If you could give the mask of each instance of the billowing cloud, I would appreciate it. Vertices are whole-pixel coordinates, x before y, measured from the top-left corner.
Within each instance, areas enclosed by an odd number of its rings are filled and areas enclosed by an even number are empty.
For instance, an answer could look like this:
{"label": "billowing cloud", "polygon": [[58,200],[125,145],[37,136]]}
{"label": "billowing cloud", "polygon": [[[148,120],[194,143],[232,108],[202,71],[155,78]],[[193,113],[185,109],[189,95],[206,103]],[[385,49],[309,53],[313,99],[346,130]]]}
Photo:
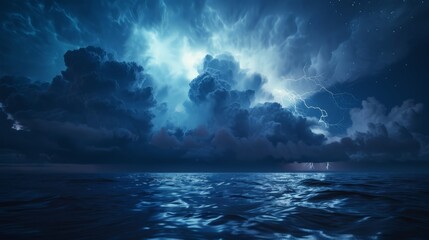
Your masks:
{"label": "billowing cloud", "polygon": [[356,150],[355,155],[356,158],[388,159],[411,159],[421,157],[422,153],[421,148],[427,147],[428,141],[419,133],[418,128],[419,116],[423,109],[423,104],[419,103],[415,103],[411,100],[406,100],[399,106],[395,106],[388,112],[387,108],[373,97],[366,100],[362,101],[362,108],[355,108],[350,111],[352,126],[348,129],[348,133],[355,143]]}
{"label": "billowing cloud", "polygon": [[[116,161],[125,156],[132,161],[154,164],[155,159],[169,162],[226,161],[232,164],[237,161],[251,161],[277,163],[288,161],[325,161],[375,159],[407,159],[422,156],[427,145],[427,138],[416,132],[417,118],[424,107],[409,100],[389,111],[373,97],[363,101],[362,107],[350,110],[352,124],[348,130],[348,136],[334,141],[328,141],[326,136],[314,131],[320,124],[313,119],[301,116],[277,103],[251,104],[256,93],[263,92],[260,79],[255,84],[251,81],[257,74],[247,74],[232,56],[226,55],[215,57],[208,55],[203,59],[200,74],[188,84],[188,97],[184,110],[190,122],[186,125],[175,125],[173,121],[158,128],[152,128],[156,115],[164,113],[159,110],[168,106],[157,102],[151,90],[156,78],[145,73],[142,67],[132,62],[119,62],[101,48],[88,47],[65,52],[64,58],[66,69],[50,82],[37,82],[30,79],[6,76],[1,79],[0,91],[2,134],[10,137],[1,141],[2,148],[34,158],[44,158],[71,161],[76,158],[87,161],[103,158],[107,161]],[[247,90],[242,82],[250,82]]]}
{"label": "billowing cloud", "polygon": [[65,155],[78,155],[84,152],[106,152],[115,151],[132,142],[145,142],[150,132],[152,115],[150,110],[155,104],[151,87],[147,85],[143,68],[134,63],[116,61],[102,49],[93,47],[89,47],[66,52],[64,56],[66,70],[54,78],[50,83],[34,82],[27,78],[3,77],[0,83],[0,97],[3,113],[9,115],[9,120],[20,125],[20,129],[13,131],[8,128],[4,129],[9,137],[3,140],[2,147],[23,151],[30,151],[35,154],[40,153],[52,154],[59,153],[61,158]]}
{"label": "billowing cloud", "polygon": [[[0,45],[1,53],[0,73],[1,133],[9,138],[1,140],[1,148],[15,153],[61,159],[127,159],[155,164],[160,162],[228,161],[252,159],[260,162],[357,160],[420,159],[429,156],[428,139],[421,129],[422,104],[408,100],[390,110],[374,98],[369,98],[350,111],[351,126],[343,126],[339,134],[330,132],[330,124],[325,122],[329,113],[316,101],[309,101],[316,93],[323,92],[330,96],[338,107],[334,87],[375,74],[405,56],[411,46],[429,34],[423,20],[427,7],[416,2],[392,1],[388,3],[363,2],[359,3],[335,2],[256,1],[112,1],[96,0],[84,5],[71,1],[35,1],[22,3],[8,1],[0,5]],[[313,117],[305,116],[306,110],[317,112]]]}
{"label": "billowing cloud", "polygon": [[394,107],[388,112],[385,106],[374,98],[371,97],[366,100],[362,101],[362,108],[355,108],[350,111],[351,118],[352,122],[352,126],[348,129],[348,133],[352,134],[355,132],[368,132],[370,124],[381,124],[386,126],[389,131],[395,128],[395,126],[401,126],[411,130],[415,127],[418,115],[423,111],[423,104],[419,103],[416,103],[412,100],[407,100],[402,103],[402,105]]}
{"label": "billowing cloud", "polygon": [[[423,21],[418,21],[425,13],[426,6],[410,1],[392,1],[388,3],[362,2],[350,4],[346,2],[320,2],[308,1],[297,3],[293,1],[253,1],[246,3],[239,1],[105,1],[101,0],[93,1],[84,7],[79,2],[61,1],[32,1],[24,3],[2,2],[0,45],[5,60],[0,66],[0,74],[26,75],[41,81],[52,78],[62,67],[61,54],[67,50],[89,45],[96,45],[115,53],[118,59],[136,62],[146,67],[147,71],[158,78],[158,87],[155,94],[164,95],[163,101],[172,106],[167,110],[173,113],[181,109],[181,103],[187,99],[187,90],[183,86],[198,75],[198,63],[207,53],[215,56],[228,52],[250,73],[259,73],[265,80],[262,87],[267,94],[255,96],[254,101],[258,103],[274,100],[285,106],[290,106],[320,90],[320,86],[328,87],[340,82],[352,81],[369,74],[373,74],[404,56],[418,35],[425,34]],[[25,58],[17,57],[31,53],[30,57]],[[16,67],[25,64],[24,70]]]}

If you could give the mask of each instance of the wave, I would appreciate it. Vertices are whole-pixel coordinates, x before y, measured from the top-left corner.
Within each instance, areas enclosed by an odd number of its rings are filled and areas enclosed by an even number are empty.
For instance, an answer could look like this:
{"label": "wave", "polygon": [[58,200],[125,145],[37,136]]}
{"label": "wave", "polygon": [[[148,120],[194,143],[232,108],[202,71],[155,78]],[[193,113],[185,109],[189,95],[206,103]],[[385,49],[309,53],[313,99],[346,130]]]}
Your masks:
{"label": "wave", "polygon": [[425,239],[429,232],[429,195],[427,189],[429,178],[414,176],[395,176],[327,174],[193,174],[126,174],[117,176],[107,175],[72,175],[14,176],[0,176],[2,183],[0,190],[0,239],[41,238],[60,238],[65,235],[73,239],[86,239],[90,236],[103,239],[136,238],[170,238],[203,239],[224,238],[255,239],[309,238],[320,239],[379,239],[402,238]]}

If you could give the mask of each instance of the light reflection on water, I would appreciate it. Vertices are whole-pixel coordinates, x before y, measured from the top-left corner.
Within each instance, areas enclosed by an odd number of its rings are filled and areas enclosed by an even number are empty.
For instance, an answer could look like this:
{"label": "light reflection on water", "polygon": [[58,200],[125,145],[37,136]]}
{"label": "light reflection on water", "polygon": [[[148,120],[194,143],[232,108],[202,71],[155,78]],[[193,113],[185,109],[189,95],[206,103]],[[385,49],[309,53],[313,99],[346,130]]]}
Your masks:
{"label": "light reflection on water", "polygon": [[229,238],[272,238],[337,239],[410,237],[410,235],[419,238],[429,233],[428,188],[428,178],[424,176],[314,173],[249,173],[245,174],[223,173],[147,173],[143,174],[113,175],[21,175],[1,176],[2,183],[0,205],[0,238],[5,239],[16,237],[57,237],[67,235],[71,238],[90,239],[94,236],[110,239],[127,238]]}

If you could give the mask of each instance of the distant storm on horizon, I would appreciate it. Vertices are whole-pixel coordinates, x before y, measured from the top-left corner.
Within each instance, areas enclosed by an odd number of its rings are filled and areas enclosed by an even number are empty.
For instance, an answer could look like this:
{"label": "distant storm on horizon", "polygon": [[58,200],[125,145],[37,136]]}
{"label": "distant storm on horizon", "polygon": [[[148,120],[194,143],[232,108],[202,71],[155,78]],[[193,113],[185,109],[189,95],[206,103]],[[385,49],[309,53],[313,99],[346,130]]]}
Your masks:
{"label": "distant storm on horizon", "polygon": [[290,165],[286,170],[339,170],[348,163],[356,166],[374,163],[389,165],[395,163],[426,163],[429,157],[428,99],[429,9],[427,1],[221,1],[102,1],[35,0],[31,1],[1,1],[0,6],[0,162],[5,164],[16,163],[137,164],[156,169],[179,170],[194,169],[259,169],[282,170],[285,163]]}

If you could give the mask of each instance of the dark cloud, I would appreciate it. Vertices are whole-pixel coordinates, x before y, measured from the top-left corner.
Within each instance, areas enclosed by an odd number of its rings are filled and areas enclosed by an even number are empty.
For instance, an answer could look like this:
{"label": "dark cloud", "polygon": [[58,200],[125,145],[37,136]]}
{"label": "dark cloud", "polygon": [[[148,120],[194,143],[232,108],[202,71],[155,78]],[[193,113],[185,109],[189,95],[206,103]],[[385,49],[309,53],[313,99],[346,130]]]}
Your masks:
{"label": "dark cloud", "polygon": [[144,73],[143,67],[131,62],[119,62],[101,48],[88,47],[66,52],[64,59],[67,68],[49,83],[33,81],[27,78],[2,77],[0,87],[0,100],[2,104],[1,120],[1,133],[9,138],[1,140],[1,147],[34,159],[40,158],[55,161],[120,161],[125,157],[132,162],[142,158],[141,163],[157,165],[157,161],[167,164],[189,164],[194,161],[217,162],[224,164],[242,164],[246,161],[274,164],[290,161],[307,161],[318,162],[348,160],[390,160],[417,159],[425,156],[428,141],[426,137],[418,133],[418,117],[424,106],[409,100],[389,110],[374,98],[363,101],[362,107],[350,110],[352,124],[348,130],[349,136],[336,141],[328,140],[328,136],[314,133],[313,128],[320,127],[316,121],[296,114],[274,102],[251,106],[251,99],[260,88],[252,90],[238,90],[238,79],[245,76],[234,58],[222,56],[218,58],[206,56],[201,74],[189,83],[189,96],[190,104],[187,109],[192,116],[204,112],[204,118],[199,119],[200,127],[183,129],[171,124],[155,131],[151,129],[153,118],[152,110],[158,111],[164,104],[157,106],[149,84],[154,80]]}
{"label": "dark cloud", "polygon": [[191,101],[197,104],[207,103],[208,102],[212,104],[214,108],[221,110],[233,104],[237,104],[246,108],[250,105],[254,92],[253,90],[240,91],[231,89],[231,85],[226,81],[221,79],[215,75],[206,72],[195,79],[190,83],[189,97]]}
{"label": "dark cloud", "polygon": [[413,128],[415,128],[419,120],[418,115],[422,113],[423,109],[423,103],[416,103],[412,100],[407,100],[403,102],[400,106],[394,106],[389,112],[386,107],[376,99],[373,97],[371,97],[366,100],[362,101],[362,108],[355,108],[350,111],[351,118],[352,122],[352,126],[348,130],[349,134],[353,134],[353,132],[366,132],[370,123],[375,124],[381,124],[387,126],[387,130],[391,131],[395,126],[401,126],[411,130],[417,130]]}
{"label": "dark cloud", "polygon": [[362,108],[355,108],[350,111],[352,125],[347,131],[352,138],[354,143],[354,151],[353,153],[355,158],[384,160],[389,159],[413,159],[422,158],[424,153],[420,149],[426,148],[428,143],[418,132],[419,115],[423,109],[423,104],[419,103],[415,103],[411,100],[404,101],[402,105],[393,107],[390,111],[382,104],[372,97],[362,101]]}
{"label": "dark cloud", "polygon": [[349,136],[336,141],[329,141],[326,135],[314,133],[312,129],[319,127],[316,121],[296,114],[276,103],[267,103],[251,106],[251,99],[260,87],[253,90],[239,90],[238,79],[245,76],[234,58],[206,56],[201,74],[189,83],[189,93],[190,104],[187,110],[192,116],[204,112],[204,118],[199,119],[200,127],[183,130],[173,124],[167,125],[159,130],[152,131],[152,110],[162,108],[163,104],[156,107],[150,84],[153,79],[143,72],[143,67],[131,62],[116,62],[112,55],[99,48],[88,47],[66,52],[64,59],[67,68],[49,83],[33,81],[27,78],[2,77],[0,87],[0,100],[2,104],[1,131],[9,139],[2,139],[1,147],[34,158],[47,158],[59,161],[78,159],[82,161],[92,161],[103,158],[107,161],[118,161],[125,156],[132,161],[144,157],[152,159],[142,161],[148,164],[155,164],[154,160],[169,163],[181,161],[185,164],[195,161],[228,161],[232,164],[237,161],[261,161],[276,165],[285,161],[326,161],[374,159],[378,160],[419,158],[427,144],[427,139],[416,132],[417,120],[423,106],[408,100],[388,112],[386,107],[373,98],[362,102],[362,107],[350,110],[352,125],[348,130]]}
{"label": "dark cloud", "polygon": [[254,90],[247,89],[243,90],[237,90],[237,83],[239,78],[243,77],[238,64],[233,57],[224,55],[214,58],[208,54],[204,59],[202,73],[190,82],[188,95],[190,100],[193,105],[188,106],[187,111],[194,115],[195,112],[203,112],[205,116],[201,120],[198,124],[206,124],[211,125],[213,129],[219,127],[235,125],[242,120],[238,119],[247,113],[242,111],[247,111],[255,95],[255,91],[259,91],[259,88]]}
{"label": "dark cloud", "polygon": [[[0,149],[35,159],[39,157],[60,161],[140,161],[150,164],[236,161],[243,165],[242,160],[253,160],[269,164],[291,161],[386,160],[424,159],[429,155],[429,138],[424,134],[427,124],[420,118],[424,105],[408,100],[390,109],[373,98],[362,101],[362,107],[352,109],[347,119],[352,124],[341,128],[342,135],[336,135],[312,118],[297,113],[303,105],[296,104],[322,89],[339,106],[329,87],[354,81],[368,75],[373,75],[405,56],[414,46],[428,38],[427,4],[409,1],[372,2],[260,1],[112,1],[96,0],[85,3],[64,0],[34,1],[21,2],[7,1],[0,3],[0,77],[0,130],[1,134]],[[197,68],[196,60],[208,53]],[[310,111],[320,112],[316,106]]]}
{"label": "dark cloud", "polygon": [[224,54],[214,57],[210,55],[206,55],[203,61],[203,72],[209,73],[217,78],[221,79],[226,82],[230,84],[235,84],[234,80],[236,79],[240,69],[239,64],[231,55]]}
{"label": "dark cloud", "polygon": [[[260,86],[254,90],[236,90],[240,78],[246,77],[233,57],[225,55],[214,57],[207,55],[203,62],[203,68],[200,75],[191,81],[189,85],[189,98],[193,104],[187,109],[193,115],[203,112],[205,116],[200,122],[203,127],[185,132],[181,139],[177,138],[173,131],[162,129],[154,135],[152,142],[159,146],[171,146],[183,148],[189,150],[185,157],[207,159],[229,159],[233,160],[277,158],[281,161],[286,160],[299,160],[303,157],[296,153],[293,158],[285,151],[280,150],[283,146],[293,144],[304,145],[308,147],[315,146],[321,146],[326,139],[323,135],[313,133],[311,128],[317,126],[315,122],[294,114],[277,103],[265,103],[251,108],[250,104],[255,92],[260,90]],[[197,132],[205,132],[203,137]],[[256,77],[252,74],[251,78]]]}
{"label": "dark cloud", "polygon": [[[152,117],[150,109],[155,103],[150,87],[138,87],[144,85],[145,77],[142,67],[134,63],[120,62],[116,61],[102,49],[93,47],[88,47],[66,52],[64,58],[67,68],[62,74],[54,78],[51,83],[34,82],[26,78],[2,77],[0,84],[0,100],[3,105],[3,111],[10,115],[11,119],[22,126],[22,131],[12,131],[6,128],[10,138],[3,142],[3,147],[40,153],[58,154],[62,157],[67,154],[75,156],[84,153],[120,151],[130,143],[145,143],[152,125],[151,121]],[[29,144],[35,140],[36,144]]]}

